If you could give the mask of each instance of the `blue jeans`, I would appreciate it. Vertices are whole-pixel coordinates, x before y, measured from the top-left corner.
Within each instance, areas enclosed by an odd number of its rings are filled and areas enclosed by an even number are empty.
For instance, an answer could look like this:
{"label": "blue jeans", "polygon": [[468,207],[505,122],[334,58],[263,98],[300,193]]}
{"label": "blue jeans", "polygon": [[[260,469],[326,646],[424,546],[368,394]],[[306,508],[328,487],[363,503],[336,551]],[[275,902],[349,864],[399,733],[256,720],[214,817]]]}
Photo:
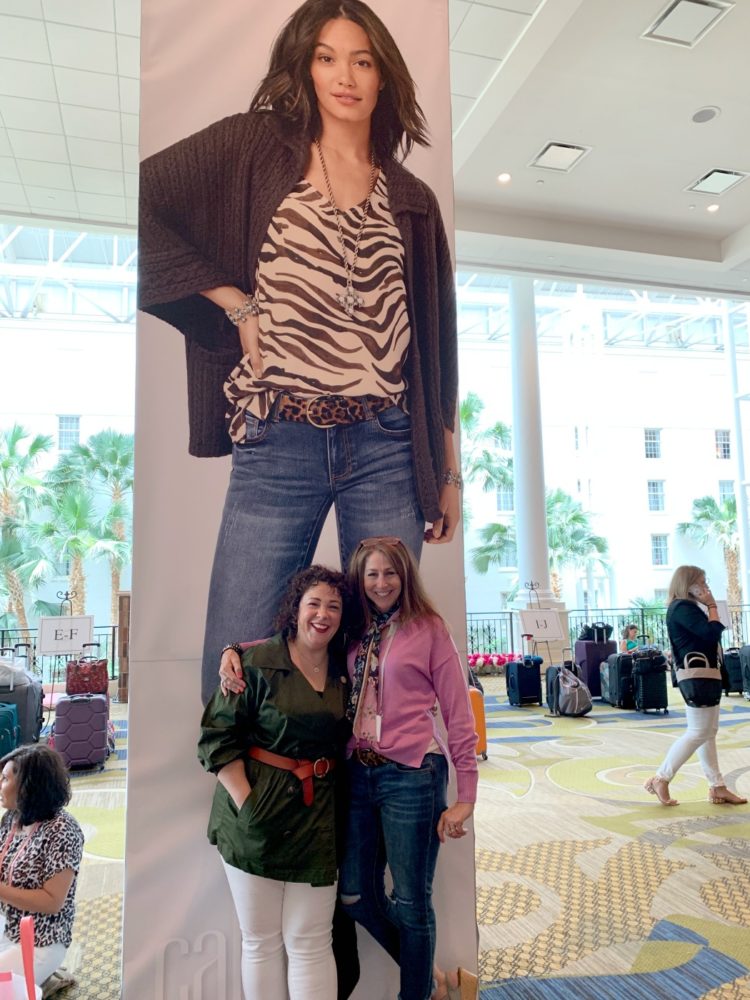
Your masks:
{"label": "blue jeans", "polygon": [[413,469],[410,418],[395,406],[361,422],[324,429],[308,424],[273,419],[261,420],[248,415],[246,441],[234,447],[231,476],[217,542],[209,592],[202,670],[202,697],[207,702],[217,685],[221,648],[227,643],[268,637],[282,595],[291,576],[311,563],[328,510],[335,504],[341,565],[344,569],[361,538],[385,535],[401,537],[419,560],[425,523],[417,498]]}
{"label": "blue jeans", "polygon": [[[417,769],[393,762],[369,768],[352,759],[349,763],[350,797],[345,853],[339,876],[339,892],[344,909],[372,935],[400,966],[400,1000],[429,1000],[432,991],[436,928],[432,897],[432,886],[439,845],[437,823],[446,806],[448,766],[444,755],[429,753]],[[390,897],[385,893],[384,875],[386,862],[390,870],[394,887]]]}

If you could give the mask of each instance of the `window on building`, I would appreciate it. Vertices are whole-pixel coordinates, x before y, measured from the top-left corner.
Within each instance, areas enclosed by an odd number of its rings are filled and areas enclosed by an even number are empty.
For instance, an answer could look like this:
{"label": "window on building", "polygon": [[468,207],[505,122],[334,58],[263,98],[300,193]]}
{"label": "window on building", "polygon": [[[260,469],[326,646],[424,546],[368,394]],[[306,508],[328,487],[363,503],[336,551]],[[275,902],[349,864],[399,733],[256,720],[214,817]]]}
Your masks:
{"label": "window on building", "polygon": [[719,459],[731,459],[731,451],[730,430],[715,430],[715,439],[716,457]]}
{"label": "window on building", "polygon": [[517,557],[517,549],[515,544],[509,544],[505,546],[500,555],[500,559],[497,564],[499,568],[516,568],[518,560]]}
{"label": "window on building", "polygon": [[650,428],[645,428],[644,433],[645,458],[661,458],[661,450],[660,429]]}
{"label": "window on building", "polygon": [[650,480],[647,482],[648,500],[648,507],[650,511],[662,511],[665,509],[664,504],[664,481],[660,480]]}
{"label": "window on building", "polygon": [[666,605],[668,597],[668,589],[656,588],[654,591],[654,600]]}
{"label": "window on building", "polygon": [[498,512],[512,512],[514,509],[514,493],[513,488],[498,488],[496,491],[496,508]]}
{"label": "window on building", "polygon": [[577,426],[574,429],[574,446],[577,451],[579,448],[579,430]]}
{"label": "window on building", "polygon": [[735,495],[734,488],[734,480],[719,480],[719,504],[723,503],[726,499],[733,499]]}
{"label": "window on building", "polygon": [[58,415],[58,449],[62,452],[70,451],[73,447],[79,443],[80,437],[80,415]]}
{"label": "window on building", "polygon": [[668,564],[668,536],[665,534],[655,534],[651,536],[652,565],[657,566],[664,566]]}

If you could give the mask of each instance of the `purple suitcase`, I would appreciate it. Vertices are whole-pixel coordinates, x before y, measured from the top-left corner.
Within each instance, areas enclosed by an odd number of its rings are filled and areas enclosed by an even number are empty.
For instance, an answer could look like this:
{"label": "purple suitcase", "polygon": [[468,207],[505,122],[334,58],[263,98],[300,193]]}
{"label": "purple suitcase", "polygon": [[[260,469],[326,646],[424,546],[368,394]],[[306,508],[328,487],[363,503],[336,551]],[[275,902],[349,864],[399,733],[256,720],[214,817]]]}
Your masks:
{"label": "purple suitcase", "polygon": [[575,644],[575,661],[581,669],[581,675],[582,679],[589,689],[592,697],[601,698],[601,680],[600,669],[601,663],[607,661],[610,654],[617,652],[617,643],[613,640],[598,642],[578,640]]}
{"label": "purple suitcase", "polygon": [[107,702],[105,695],[84,695],[64,696],[57,702],[54,729],[54,747],[61,754],[68,768],[103,766],[107,756],[107,723],[108,719]]}

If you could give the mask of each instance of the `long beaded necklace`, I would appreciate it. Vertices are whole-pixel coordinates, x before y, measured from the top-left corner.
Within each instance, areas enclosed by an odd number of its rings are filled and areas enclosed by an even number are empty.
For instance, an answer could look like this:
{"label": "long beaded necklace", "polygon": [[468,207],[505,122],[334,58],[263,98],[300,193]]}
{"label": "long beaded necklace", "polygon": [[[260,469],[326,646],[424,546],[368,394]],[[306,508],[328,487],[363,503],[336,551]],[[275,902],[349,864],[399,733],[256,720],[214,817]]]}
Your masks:
{"label": "long beaded necklace", "polygon": [[364,305],[364,300],[353,288],[353,275],[357,265],[360,241],[370,209],[372,194],[374,189],[375,169],[375,160],[374,149],[371,150],[370,163],[370,175],[368,189],[368,193],[358,231],[355,240],[353,257],[350,264],[339,211],[335,201],[322,149],[317,138],[313,140],[319,156],[329,199],[334,211],[341,251],[341,256],[346,278],[346,289],[344,293],[336,294],[335,298],[349,317],[353,318],[355,309]]}

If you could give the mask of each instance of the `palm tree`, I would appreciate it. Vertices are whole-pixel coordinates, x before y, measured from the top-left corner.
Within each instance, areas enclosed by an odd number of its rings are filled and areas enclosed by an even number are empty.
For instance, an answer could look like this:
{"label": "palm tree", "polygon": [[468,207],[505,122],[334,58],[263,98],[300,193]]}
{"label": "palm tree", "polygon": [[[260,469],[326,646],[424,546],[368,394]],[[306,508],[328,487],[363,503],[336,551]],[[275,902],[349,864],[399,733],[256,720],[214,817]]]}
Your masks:
{"label": "palm tree", "polygon": [[700,549],[713,541],[721,546],[727,577],[727,600],[730,607],[739,607],[742,603],[742,591],[739,568],[739,538],[738,534],[736,500],[733,496],[727,497],[719,503],[709,495],[692,501],[692,521],[678,524],[677,529],[678,533],[692,539]]}
{"label": "palm tree", "polygon": [[129,514],[133,483],[134,436],[108,429],[91,436],[85,444],[75,446],[70,452],[64,474],[88,482],[95,493],[101,493],[106,497],[107,509],[104,515],[100,542],[93,554],[107,559],[110,566],[110,621],[117,625],[118,617],[118,597],[122,569],[129,563],[131,556]]}
{"label": "palm tree", "polygon": [[51,484],[43,499],[44,519],[29,525],[29,535],[35,543],[54,555],[57,562],[70,564],[68,589],[72,594],[72,614],[77,615],[85,614],[86,602],[86,581],[84,567],[84,560],[96,554],[101,537],[101,526],[96,516],[95,505],[91,492],[82,485],[70,485],[65,489],[55,482],[53,474]]}
{"label": "palm tree", "polygon": [[593,533],[590,521],[590,515],[584,511],[581,504],[560,488],[547,490],[545,499],[551,587],[554,595],[557,599],[561,599],[562,587],[560,572],[567,565],[581,566],[594,559],[605,566],[608,547],[606,539]]}
{"label": "palm tree", "polygon": [[478,531],[482,544],[472,549],[472,564],[479,573],[486,574],[490,566],[494,565],[502,568],[505,556],[515,545],[515,534],[512,526],[496,522],[486,525]]}
{"label": "palm tree", "polygon": [[18,570],[19,542],[24,526],[39,503],[42,493],[42,482],[34,472],[39,459],[52,445],[51,436],[37,435],[32,438],[29,432],[19,424],[14,424],[11,428],[0,431],[0,563],[8,598],[6,612],[14,616],[21,630],[28,631],[25,584]]}
{"label": "palm tree", "polygon": [[[461,428],[461,462],[463,479],[467,484],[479,482],[484,492],[513,488],[512,458],[506,454],[511,445],[511,429],[501,420],[487,427],[481,427],[481,417],[485,404],[475,392],[469,392],[459,405],[459,420]],[[468,527],[472,515],[465,500],[463,514],[464,527]]]}

